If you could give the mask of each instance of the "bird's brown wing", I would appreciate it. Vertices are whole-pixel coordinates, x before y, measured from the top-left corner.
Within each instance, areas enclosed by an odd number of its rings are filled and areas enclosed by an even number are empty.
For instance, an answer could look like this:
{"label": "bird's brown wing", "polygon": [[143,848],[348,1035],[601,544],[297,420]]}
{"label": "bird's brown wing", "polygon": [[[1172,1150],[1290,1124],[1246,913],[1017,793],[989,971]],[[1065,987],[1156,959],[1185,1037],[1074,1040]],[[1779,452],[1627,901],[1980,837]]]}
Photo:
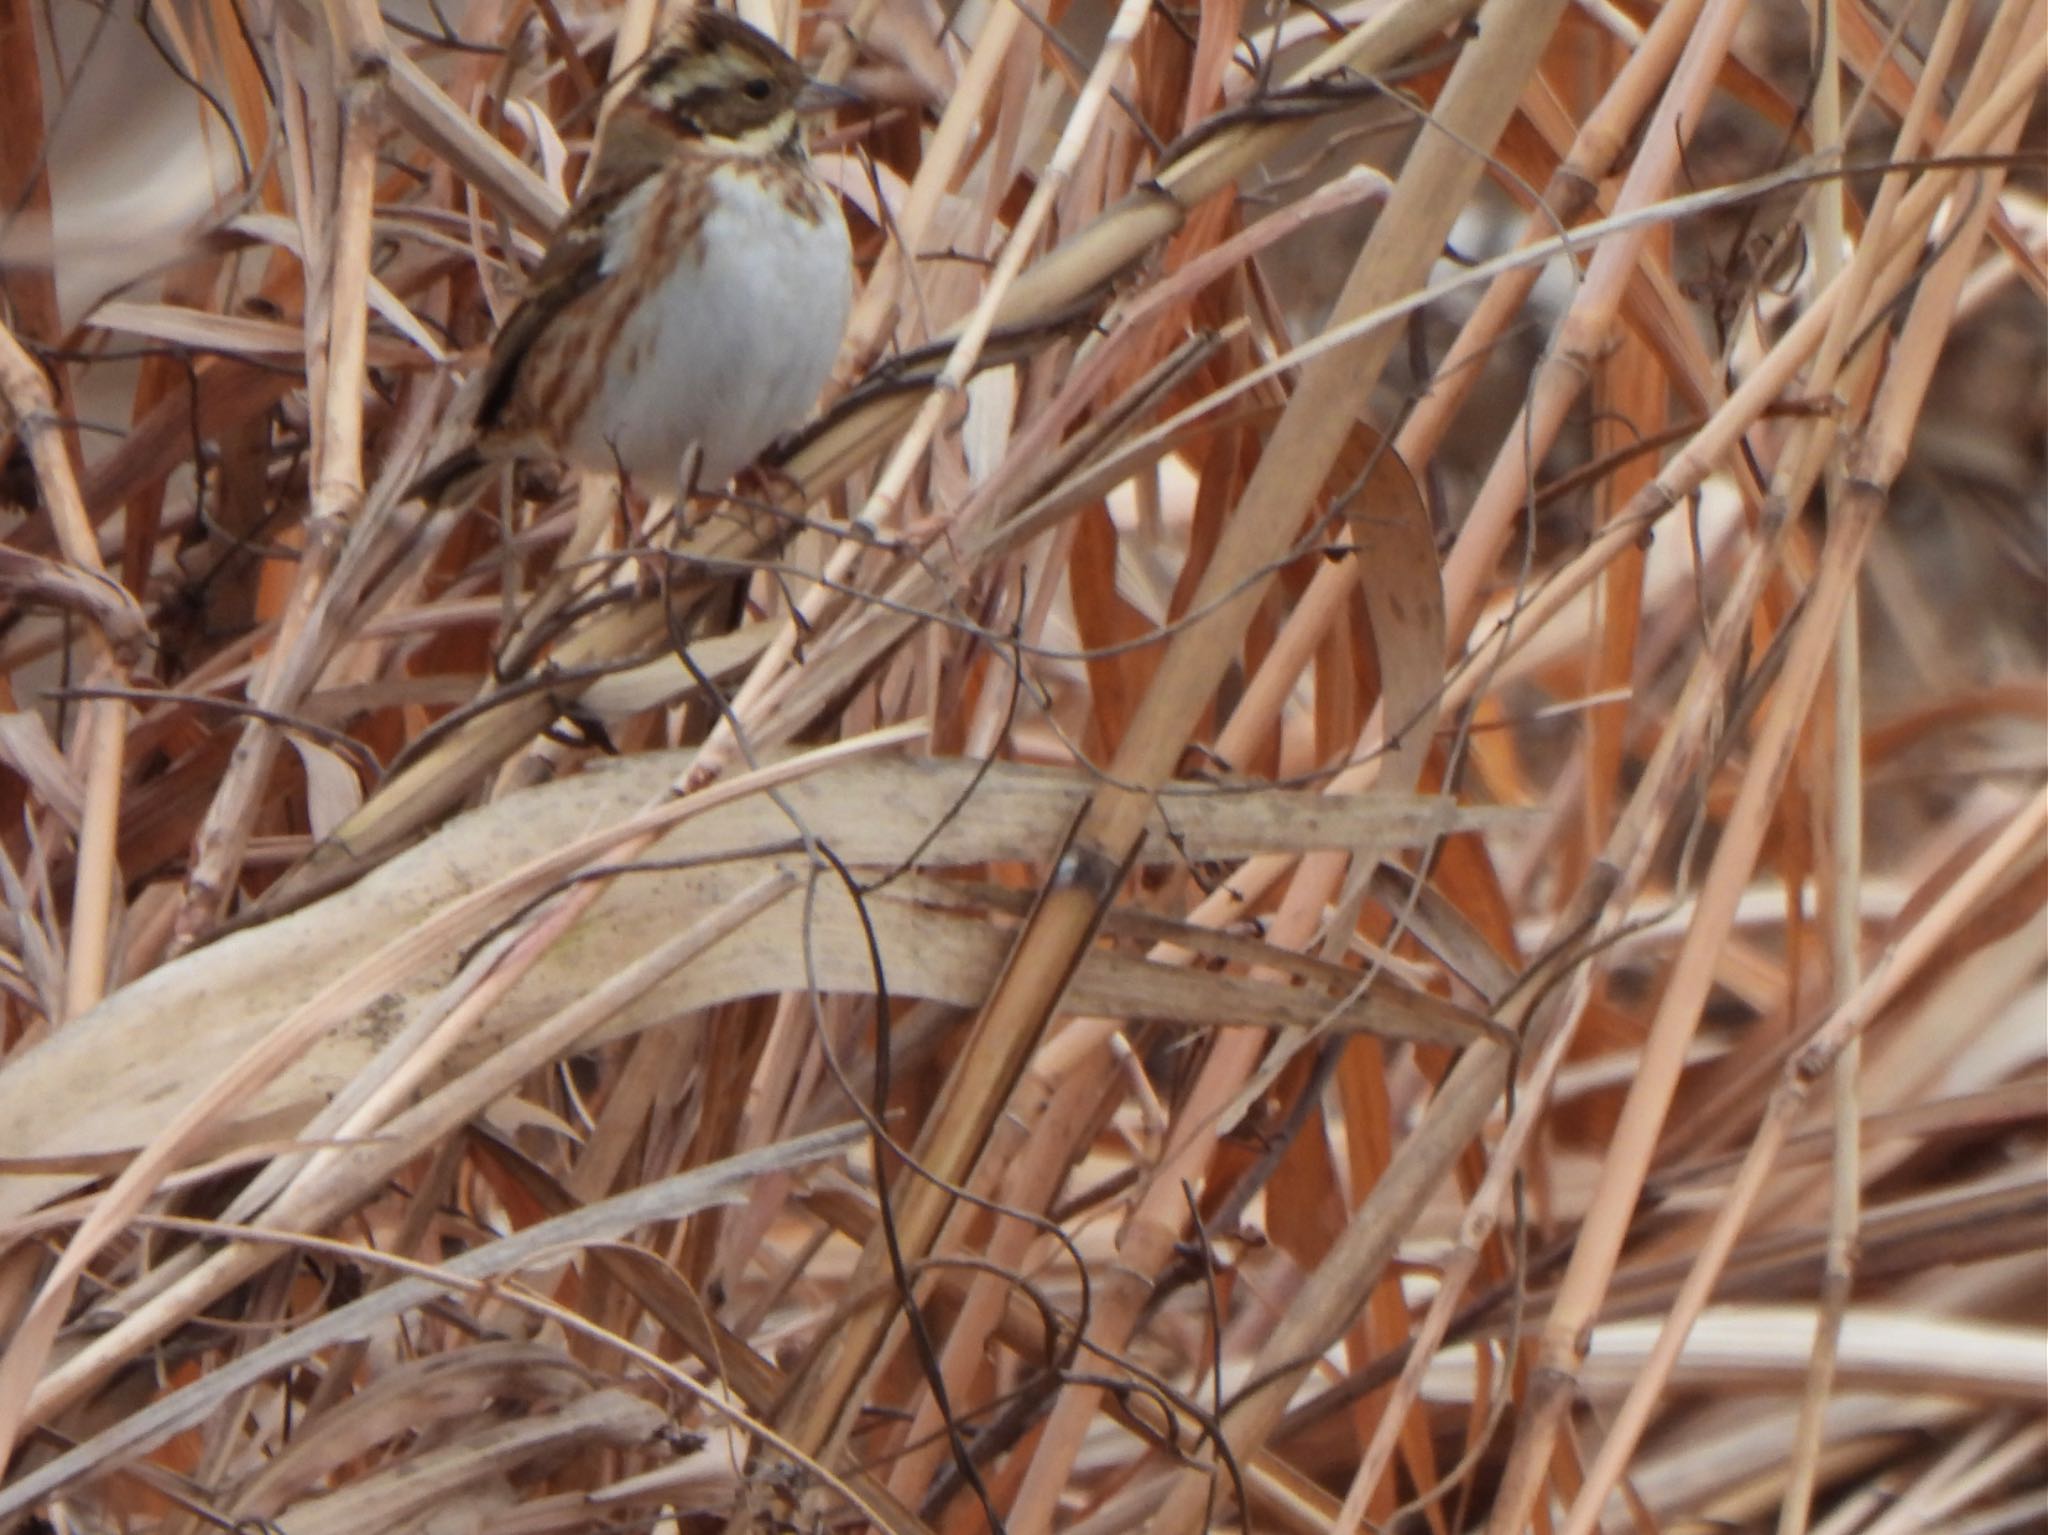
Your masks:
{"label": "bird's brown wing", "polygon": [[457,487],[473,479],[492,460],[488,440],[499,427],[519,381],[520,370],[536,342],[563,311],[603,281],[604,220],[621,192],[604,188],[578,202],[560,228],[533,277],[526,295],[494,339],[489,358],[470,391],[476,402],[462,426],[462,444],[439,458],[408,487],[407,495],[437,506],[450,498]]}
{"label": "bird's brown wing", "polygon": [[603,242],[603,211],[587,212],[579,206],[552,243],[534,277],[527,294],[496,337],[485,369],[475,422],[479,434],[496,429],[517,385],[519,372],[535,342],[563,311],[602,281]]}

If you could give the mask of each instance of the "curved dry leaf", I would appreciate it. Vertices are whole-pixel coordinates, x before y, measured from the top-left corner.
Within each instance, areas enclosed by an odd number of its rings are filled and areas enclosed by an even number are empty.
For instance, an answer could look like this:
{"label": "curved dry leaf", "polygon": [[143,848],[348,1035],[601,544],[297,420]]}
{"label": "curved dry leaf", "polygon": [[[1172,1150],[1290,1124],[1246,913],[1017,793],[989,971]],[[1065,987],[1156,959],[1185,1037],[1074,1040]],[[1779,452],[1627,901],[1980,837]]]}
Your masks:
{"label": "curved dry leaf", "polygon": [[99,572],[57,562],[29,552],[0,548],[0,599],[6,599],[6,611],[16,611],[15,604],[46,605],[81,616],[98,627],[114,643],[124,645],[143,639],[149,632],[147,620],[126,590]]}
{"label": "curved dry leaf", "polygon": [[[868,933],[880,946],[888,994],[975,1006],[1003,963],[1017,912],[926,876],[903,878],[856,899],[801,846],[808,834],[869,882],[913,862],[921,870],[1052,859],[1092,780],[1052,769],[921,759],[847,763],[766,795],[738,800],[677,827],[617,877],[587,915],[495,1008],[455,1061],[471,1062],[560,1010],[681,928],[741,897],[772,865],[796,870],[798,887],[599,1030],[610,1038],[734,998],[808,988],[867,996],[877,991]],[[360,976],[361,993],[349,1018],[241,1110],[275,1136],[275,1114],[309,1115],[438,997],[466,956],[450,950],[409,974],[376,969],[377,952],[479,887],[514,878],[531,859],[618,824],[661,797],[692,755],[651,752],[508,797],[460,819],[346,890],[285,917],[233,934],[144,976],[0,1070],[0,1157],[71,1155],[144,1143],[277,1022],[344,977]],[[1470,1041],[1481,1025],[1458,1008],[1382,976],[1368,997],[1351,998],[1352,971],[1307,969],[1299,956],[1154,921],[1142,938],[1271,969],[1308,984],[1284,984],[1146,961],[1141,949],[1094,948],[1075,977],[1069,1005],[1093,1013],[1209,1024],[1359,1028],[1452,1046]],[[1145,860],[1154,864],[1234,860],[1265,852],[1410,844],[1499,822],[1506,811],[1462,809],[1440,798],[1190,788],[1161,795]],[[0,1183],[0,1215],[18,1215],[80,1182],[56,1175]]]}
{"label": "curved dry leaf", "polygon": [[1443,699],[1446,615],[1433,526],[1419,484],[1390,441],[1374,443],[1362,496],[1348,518],[1349,534],[1357,549],[1356,564],[1374,639],[1381,684],[1380,710],[1390,758],[1378,781],[1388,788],[1407,793],[1421,781]]}
{"label": "curved dry leaf", "polygon": [[300,761],[306,779],[308,823],[315,838],[324,838],[360,807],[363,797],[357,770],[338,754],[307,739],[299,732],[287,732],[286,738]]}

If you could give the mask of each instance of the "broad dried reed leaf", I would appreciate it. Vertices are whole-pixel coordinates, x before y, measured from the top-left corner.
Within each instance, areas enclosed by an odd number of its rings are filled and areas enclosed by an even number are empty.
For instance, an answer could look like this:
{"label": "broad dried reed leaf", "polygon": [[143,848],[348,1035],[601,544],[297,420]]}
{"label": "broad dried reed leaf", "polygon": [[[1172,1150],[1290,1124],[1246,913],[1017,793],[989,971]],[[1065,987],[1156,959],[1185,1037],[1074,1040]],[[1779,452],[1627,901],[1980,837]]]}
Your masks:
{"label": "broad dried reed leaf", "polygon": [[[92,323],[98,328],[138,336],[197,351],[260,357],[300,357],[304,351],[304,334],[300,328],[275,322],[219,314],[172,305],[113,300],[96,308]],[[368,354],[379,366],[403,366],[412,360],[414,348],[373,341]]]}
{"label": "broad dried reed leaf", "polygon": [[[53,1040],[0,1068],[0,1156],[125,1148],[148,1136],[276,1022],[456,897],[499,881],[544,851],[597,832],[650,803],[689,765],[689,754],[649,753],[493,802],[335,896],[278,920],[230,935],[135,982]],[[1045,858],[1086,796],[1087,782],[1070,773],[939,760],[850,765],[780,791],[796,819],[765,797],[741,800],[688,823],[627,866],[584,923],[497,1008],[462,1058],[489,1052],[583,993],[665,935],[734,898],[771,866],[808,870],[797,838],[812,835],[853,869],[886,873],[913,859],[922,870]],[[1275,1028],[1368,1027],[1452,1045],[1473,1036],[1470,1016],[1423,993],[1388,993],[1346,1006],[1341,975],[1310,991],[1158,966],[1103,951],[1083,967],[1073,1005],[1093,1012],[1171,1019],[1192,1027],[1247,1020]],[[862,914],[835,881],[814,878],[581,1046],[739,997],[796,989],[871,995],[876,987]],[[1154,858],[1168,864],[1360,844],[1401,845],[1494,819],[1438,800],[1252,790],[1166,796],[1155,819]],[[865,899],[891,994],[971,1004],[999,965],[1007,930],[973,894],[918,881]],[[383,975],[346,1018],[243,1109],[250,1116],[307,1111],[338,1089],[451,980],[461,955],[452,947],[412,972]],[[0,1213],[20,1213],[76,1181],[11,1180],[0,1192]]]}

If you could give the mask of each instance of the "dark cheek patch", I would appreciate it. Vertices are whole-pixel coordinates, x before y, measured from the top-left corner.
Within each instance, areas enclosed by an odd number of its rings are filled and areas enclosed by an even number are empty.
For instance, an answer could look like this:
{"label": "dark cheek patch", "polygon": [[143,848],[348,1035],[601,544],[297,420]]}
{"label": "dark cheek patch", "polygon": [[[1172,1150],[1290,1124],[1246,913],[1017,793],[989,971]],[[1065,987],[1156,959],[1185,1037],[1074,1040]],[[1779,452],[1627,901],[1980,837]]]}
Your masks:
{"label": "dark cheek patch", "polygon": [[663,109],[668,119],[680,129],[693,134],[702,133],[702,111],[706,104],[709,93],[700,89],[681,93]]}

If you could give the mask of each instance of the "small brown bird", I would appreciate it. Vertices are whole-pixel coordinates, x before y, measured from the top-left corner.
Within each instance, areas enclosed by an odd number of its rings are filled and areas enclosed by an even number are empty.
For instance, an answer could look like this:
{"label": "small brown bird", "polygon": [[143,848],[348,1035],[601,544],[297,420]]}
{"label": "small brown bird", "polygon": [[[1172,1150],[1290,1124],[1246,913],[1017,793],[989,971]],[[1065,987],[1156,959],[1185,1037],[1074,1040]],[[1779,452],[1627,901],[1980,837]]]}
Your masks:
{"label": "small brown bird", "polygon": [[456,398],[443,457],[415,481],[411,493],[433,503],[457,500],[498,461],[555,457],[587,470],[618,472],[643,491],[676,494],[719,487],[813,406],[840,344],[851,296],[851,247],[837,200],[814,176],[805,146],[801,118],[846,96],[812,81],[776,43],[732,16],[696,8],[666,23],[630,75],[601,137],[592,168],[522,300],[494,340],[487,363]]}

